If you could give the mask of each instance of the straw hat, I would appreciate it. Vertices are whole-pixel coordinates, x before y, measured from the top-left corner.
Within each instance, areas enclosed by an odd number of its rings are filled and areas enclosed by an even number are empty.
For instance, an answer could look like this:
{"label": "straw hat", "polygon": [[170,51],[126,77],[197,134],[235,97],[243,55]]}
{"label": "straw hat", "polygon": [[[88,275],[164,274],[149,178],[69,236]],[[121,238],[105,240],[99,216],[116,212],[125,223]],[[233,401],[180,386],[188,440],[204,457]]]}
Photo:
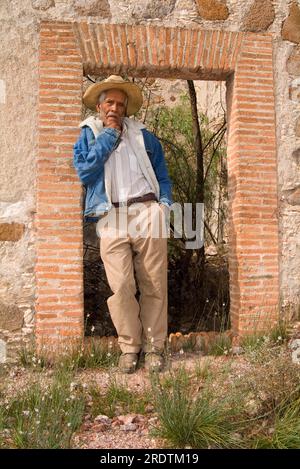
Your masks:
{"label": "straw hat", "polygon": [[83,97],[83,101],[86,106],[92,110],[96,112],[96,106],[98,102],[100,94],[104,91],[112,89],[117,89],[123,91],[128,97],[127,112],[127,116],[134,114],[139,110],[142,105],[143,101],[142,93],[139,87],[134,83],[125,80],[121,77],[116,75],[112,75],[100,82],[94,84],[87,89]]}

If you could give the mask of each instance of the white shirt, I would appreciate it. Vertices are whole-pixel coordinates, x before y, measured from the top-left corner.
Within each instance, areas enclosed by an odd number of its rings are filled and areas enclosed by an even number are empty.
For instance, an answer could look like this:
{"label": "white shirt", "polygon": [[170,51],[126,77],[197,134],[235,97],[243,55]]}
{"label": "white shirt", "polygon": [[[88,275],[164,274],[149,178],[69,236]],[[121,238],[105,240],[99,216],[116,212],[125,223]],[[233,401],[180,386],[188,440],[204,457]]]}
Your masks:
{"label": "white shirt", "polygon": [[128,130],[126,125],[124,122],[120,142],[117,148],[112,153],[105,164],[105,169],[109,169],[111,176],[111,199],[113,203],[118,202],[124,202],[131,198],[141,196],[152,191],[151,187],[142,172],[137,158],[135,154],[135,150],[132,146],[128,138]]}

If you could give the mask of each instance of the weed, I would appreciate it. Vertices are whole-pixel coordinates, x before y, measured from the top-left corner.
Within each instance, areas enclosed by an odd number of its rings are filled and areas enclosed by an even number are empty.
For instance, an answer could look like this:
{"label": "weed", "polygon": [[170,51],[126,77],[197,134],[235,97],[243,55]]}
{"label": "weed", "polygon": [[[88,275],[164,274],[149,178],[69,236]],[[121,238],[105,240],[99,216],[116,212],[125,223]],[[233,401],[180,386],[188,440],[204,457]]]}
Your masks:
{"label": "weed", "polygon": [[36,383],[32,385],[26,390],[14,398],[5,408],[2,412],[0,423],[0,435],[6,429],[8,436],[2,438],[2,447],[25,448],[69,448],[72,434],[79,426],[82,422],[85,405],[81,392],[75,391],[72,386],[72,376],[64,372],[55,374],[53,382],[49,389],[44,389],[41,383]]}
{"label": "weed", "polygon": [[133,392],[129,390],[122,384],[118,384],[115,380],[111,380],[105,393],[101,392],[96,386],[91,386],[88,391],[91,398],[91,407],[90,412],[93,417],[100,415],[106,415],[111,418],[115,416],[118,413],[126,414],[129,413],[133,413],[144,414],[146,411],[146,407],[151,401],[151,397],[147,392],[138,396]]}
{"label": "weed", "polygon": [[155,409],[158,415],[159,421],[159,426],[154,433],[168,441],[172,447],[184,447],[189,446],[193,448],[227,448],[240,446],[234,435],[234,425],[231,412],[227,409],[223,401],[214,401],[205,391],[193,397],[190,387],[190,381],[188,376],[184,370],[180,370],[170,375],[168,386],[161,382],[158,376],[154,377],[152,381],[152,386],[155,403]]}
{"label": "weed", "polygon": [[222,355],[226,355],[230,352],[231,348],[231,341],[229,337],[225,334],[219,334],[210,345],[208,349],[208,354],[211,355],[218,356]]}

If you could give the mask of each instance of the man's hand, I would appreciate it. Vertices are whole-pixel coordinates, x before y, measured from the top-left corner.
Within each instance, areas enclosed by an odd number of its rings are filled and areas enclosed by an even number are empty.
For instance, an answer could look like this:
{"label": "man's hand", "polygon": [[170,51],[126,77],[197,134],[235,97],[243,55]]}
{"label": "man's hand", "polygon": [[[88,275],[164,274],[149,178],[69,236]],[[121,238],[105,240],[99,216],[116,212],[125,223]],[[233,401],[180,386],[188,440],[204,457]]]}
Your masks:
{"label": "man's hand", "polygon": [[109,127],[114,128],[121,131],[122,127],[122,120],[119,115],[111,111],[104,117],[103,122],[106,127]]}

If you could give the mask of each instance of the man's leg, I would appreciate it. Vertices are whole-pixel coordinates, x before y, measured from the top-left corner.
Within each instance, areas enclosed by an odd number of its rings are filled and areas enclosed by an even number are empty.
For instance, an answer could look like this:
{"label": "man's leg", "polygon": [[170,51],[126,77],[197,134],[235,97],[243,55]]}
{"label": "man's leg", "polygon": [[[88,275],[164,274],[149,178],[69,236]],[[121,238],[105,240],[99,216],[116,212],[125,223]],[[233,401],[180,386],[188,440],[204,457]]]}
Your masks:
{"label": "man's leg", "polygon": [[136,287],[134,276],[133,263],[132,257],[133,257],[132,249],[128,238],[106,237],[101,237],[100,242],[100,254],[103,261],[108,281],[113,294],[107,301],[111,317],[118,334],[118,342],[123,353],[138,353],[141,348],[141,342],[142,326],[139,317],[139,313],[140,307],[135,297]]}
{"label": "man's leg", "polygon": [[143,216],[147,216],[149,221],[147,233],[145,237],[138,237],[131,239],[135,253],[134,260],[134,264],[140,292],[140,316],[143,328],[142,347],[145,352],[158,351],[163,351],[167,334],[167,250],[167,241],[166,237],[159,237],[155,238],[151,236],[151,220],[150,218],[151,206],[154,214],[154,220],[160,219],[160,223],[164,223],[164,216],[158,204],[146,203],[146,207],[143,212]]}

